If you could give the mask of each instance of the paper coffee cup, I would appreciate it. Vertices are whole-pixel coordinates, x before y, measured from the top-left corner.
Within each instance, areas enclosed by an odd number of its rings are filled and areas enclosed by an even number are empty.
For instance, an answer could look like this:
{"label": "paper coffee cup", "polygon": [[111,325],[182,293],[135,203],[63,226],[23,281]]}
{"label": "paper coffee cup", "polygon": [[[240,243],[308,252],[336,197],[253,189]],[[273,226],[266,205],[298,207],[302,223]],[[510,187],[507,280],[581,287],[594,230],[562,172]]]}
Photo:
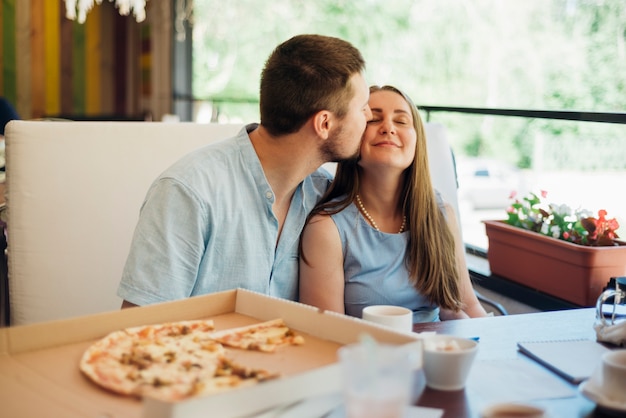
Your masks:
{"label": "paper coffee cup", "polygon": [[446,335],[436,335],[424,338],[423,345],[423,367],[427,386],[437,390],[450,391],[462,390],[465,386],[467,378],[478,350],[478,345],[476,341],[464,338]]}
{"label": "paper coffee cup", "polygon": [[413,325],[413,313],[410,309],[398,306],[388,305],[372,305],[363,309],[362,314],[362,319],[380,324],[404,332],[411,332]]}

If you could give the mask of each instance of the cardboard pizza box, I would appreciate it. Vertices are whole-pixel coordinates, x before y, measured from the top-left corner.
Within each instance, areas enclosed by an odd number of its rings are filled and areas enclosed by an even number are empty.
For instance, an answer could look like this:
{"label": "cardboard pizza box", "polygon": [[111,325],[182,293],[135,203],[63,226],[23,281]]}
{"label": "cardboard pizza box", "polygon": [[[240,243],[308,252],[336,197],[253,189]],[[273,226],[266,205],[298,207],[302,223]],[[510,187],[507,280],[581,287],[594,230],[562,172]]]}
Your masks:
{"label": "cardboard pizza box", "polygon": [[[270,297],[245,290],[238,289],[171,302],[63,320],[0,329],[0,400],[3,416],[18,417],[47,416],[80,417],[104,417],[187,418],[213,416],[228,417],[245,417],[284,404],[337,391],[342,384],[336,353],[337,349],[346,344],[357,342],[365,332],[381,343],[405,345],[420,355],[419,335],[398,332],[354,318],[320,310],[303,304]],[[230,349],[229,356],[251,367],[260,367],[281,373],[280,378],[218,394],[199,397],[177,402],[166,402],[147,398],[140,400],[111,393],[94,384],[79,371],[79,361],[85,350],[96,341],[111,332],[127,327],[201,318],[212,318],[217,329],[227,329],[282,317],[287,325],[305,337],[305,345],[282,347],[275,353],[264,353]]]}

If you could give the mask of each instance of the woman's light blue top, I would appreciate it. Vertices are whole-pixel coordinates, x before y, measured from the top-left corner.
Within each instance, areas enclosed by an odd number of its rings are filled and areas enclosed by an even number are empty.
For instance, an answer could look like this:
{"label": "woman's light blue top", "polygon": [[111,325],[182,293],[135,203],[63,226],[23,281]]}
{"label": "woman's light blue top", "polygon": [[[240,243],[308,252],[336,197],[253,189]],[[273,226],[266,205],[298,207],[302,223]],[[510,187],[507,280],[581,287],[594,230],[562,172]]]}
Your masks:
{"label": "woman's light blue top", "polygon": [[353,202],[342,211],[331,216],[339,232],[343,248],[345,285],[344,300],[346,314],[361,318],[363,308],[372,305],[393,305],[406,307],[414,312],[413,323],[439,321],[439,308],[430,304],[427,299],[417,291],[409,281],[408,271],[404,262],[409,233],[387,233],[376,230],[364,218]]}

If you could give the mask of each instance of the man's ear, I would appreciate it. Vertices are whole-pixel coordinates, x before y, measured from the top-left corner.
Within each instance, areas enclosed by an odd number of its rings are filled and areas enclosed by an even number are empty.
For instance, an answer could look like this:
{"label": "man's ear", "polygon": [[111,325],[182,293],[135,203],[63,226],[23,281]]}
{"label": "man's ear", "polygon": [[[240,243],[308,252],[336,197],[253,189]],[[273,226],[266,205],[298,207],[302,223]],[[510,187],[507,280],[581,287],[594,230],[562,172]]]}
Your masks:
{"label": "man's ear", "polygon": [[334,121],[334,116],[331,111],[326,110],[322,110],[315,113],[312,117],[312,122],[313,128],[319,137],[325,140],[330,136],[330,132]]}

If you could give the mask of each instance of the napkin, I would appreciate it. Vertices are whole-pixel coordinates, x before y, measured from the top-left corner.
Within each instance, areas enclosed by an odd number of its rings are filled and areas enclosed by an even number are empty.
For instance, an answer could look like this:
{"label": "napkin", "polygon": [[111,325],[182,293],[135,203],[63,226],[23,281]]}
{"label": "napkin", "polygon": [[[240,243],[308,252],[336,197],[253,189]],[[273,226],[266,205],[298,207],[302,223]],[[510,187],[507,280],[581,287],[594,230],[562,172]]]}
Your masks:
{"label": "napkin", "polygon": [[[510,402],[525,402],[549,399],[569,398],[576,396],[576,390],[564,380],[528,359],[520,358],[507,358],[488,360],[478,360],[473,366],[468,381],[467,390],[487,405],[491,403]],[[507,382],[507,384],[494,384],[494,382]]]}
{"label": "napkin", "polygon": [[622,321],[615,324],[611,325],[600,322],[594,324],[594,328],[596,332],[596,337],[598,341],[606,342],[620,346],[625,345],[626,341],[626,321]]}

